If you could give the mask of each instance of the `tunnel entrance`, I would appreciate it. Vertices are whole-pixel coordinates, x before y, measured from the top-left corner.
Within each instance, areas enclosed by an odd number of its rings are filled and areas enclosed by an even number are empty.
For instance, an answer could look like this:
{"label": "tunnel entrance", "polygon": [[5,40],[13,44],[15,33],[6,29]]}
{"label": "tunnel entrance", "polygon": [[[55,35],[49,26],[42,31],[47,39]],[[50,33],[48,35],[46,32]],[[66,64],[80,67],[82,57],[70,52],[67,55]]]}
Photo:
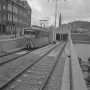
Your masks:
{"label": "tunnel entrance", "polygon": [[63,34],[57,33],[56,36],[56,40],[61,41],[59,40],[63,40],[66,41],[68,38],[68,34]]}

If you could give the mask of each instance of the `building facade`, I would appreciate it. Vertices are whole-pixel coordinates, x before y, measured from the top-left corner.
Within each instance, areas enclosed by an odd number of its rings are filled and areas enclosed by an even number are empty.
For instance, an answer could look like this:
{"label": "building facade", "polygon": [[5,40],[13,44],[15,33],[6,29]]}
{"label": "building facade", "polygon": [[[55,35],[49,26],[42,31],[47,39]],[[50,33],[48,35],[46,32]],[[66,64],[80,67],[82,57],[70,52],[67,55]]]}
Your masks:
{"label": "building facade", "polygon": [[12,34],[16,34],[21,35],[23,34],[23,28],[29,26],[31,26],[31,9],[27,2],[26,1],[16,0],[0,0],[0,33]]}

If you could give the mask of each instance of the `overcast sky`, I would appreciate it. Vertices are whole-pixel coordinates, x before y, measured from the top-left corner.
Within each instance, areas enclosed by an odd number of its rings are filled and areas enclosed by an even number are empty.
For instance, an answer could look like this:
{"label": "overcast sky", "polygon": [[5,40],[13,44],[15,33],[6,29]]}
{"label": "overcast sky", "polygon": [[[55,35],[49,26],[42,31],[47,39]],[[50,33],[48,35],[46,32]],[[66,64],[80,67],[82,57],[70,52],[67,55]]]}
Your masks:
{"label": "overcast sky", "polygon": [[[62,14],[62,21],[65,23],[75,20],[85,20],[90,21],[90,0],[58,0],[58,12],[61,12]],[[55,7],[55,0],[49,0],[49,3],[48,0],[26,0],[28,1],[30,6],[31,6],[32,10],[32,20],[33,24],[38,24],[40,19],[47,19],[47,18],[49,19],[49,23],[52,24],[54,23]]]}

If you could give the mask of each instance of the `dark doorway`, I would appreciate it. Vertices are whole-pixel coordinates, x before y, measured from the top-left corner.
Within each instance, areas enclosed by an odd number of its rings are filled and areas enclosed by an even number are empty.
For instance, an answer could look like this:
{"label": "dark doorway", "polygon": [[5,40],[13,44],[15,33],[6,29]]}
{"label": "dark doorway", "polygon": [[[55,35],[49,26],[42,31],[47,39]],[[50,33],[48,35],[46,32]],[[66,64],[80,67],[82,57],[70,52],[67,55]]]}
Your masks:
{"label": "dark doorway", "polygon": [[6,30],[5,25],[1,25],[0,23],[0,34],[5,34],[5,28]]}
{"label": "dark doorway", "polygon": [[56,40],[60,41],[60,34],[58,32],[56,35]]}

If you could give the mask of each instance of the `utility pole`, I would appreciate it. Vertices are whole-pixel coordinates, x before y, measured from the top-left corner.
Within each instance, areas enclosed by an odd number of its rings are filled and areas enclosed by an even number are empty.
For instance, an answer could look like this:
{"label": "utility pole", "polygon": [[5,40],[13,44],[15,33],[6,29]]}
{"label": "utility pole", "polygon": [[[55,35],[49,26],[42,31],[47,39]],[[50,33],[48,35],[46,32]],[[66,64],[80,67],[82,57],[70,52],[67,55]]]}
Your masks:
{"label": "utility pole", "polygon": [[[1,18],[1,26],[0,30],[1,28],[0,32],[2,35],[3,29],[3,18]],[[1,17],[3,17],[3,12],[2,14],[3,8],[3,3],[1,6]]]}
{"label": "utility pole", "polygon": [[57,1],[59,0],[55,0],[55,26],[56,28],[57,20],[57,12],[58,6],[58,2]]}
{"label": "utility pole", "polygon": [[12,35],[13,29],[13,0],[12,3],[12,26],[10,27],[12,27],[11,31],[11,35]]}

